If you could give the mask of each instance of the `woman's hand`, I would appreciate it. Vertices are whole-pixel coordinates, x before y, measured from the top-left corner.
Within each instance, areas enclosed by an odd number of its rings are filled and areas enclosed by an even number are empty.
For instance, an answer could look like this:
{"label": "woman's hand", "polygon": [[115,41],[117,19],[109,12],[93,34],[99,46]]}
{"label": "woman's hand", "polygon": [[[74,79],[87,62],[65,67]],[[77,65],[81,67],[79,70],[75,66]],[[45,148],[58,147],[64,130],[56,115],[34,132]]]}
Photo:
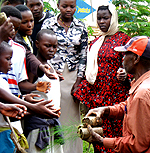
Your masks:
{"label": "woman's hand", "polygon": [[78,89],[78,85],[81,83],[82,79],[81,77],[77,77],[76,81],[73,86],[71,90],[71,94],[72,96],[77,89]]}
{"label": "woman's hand", "polygon": [[36,89],[41,92],[48,93],[48,89],[49,91],[51,86],[50,82],[45,81],[41,82],[43,81],[39,81],[36,86]]}
{"label": "woman's hand", "polygon": [[75,103],[79,103],[79,100],[74,97],[73,95],[75,91],[79,88],[78,86],[82,80],[82,78],[81,77],[77,77],[77,79],[73,86],[71,90],[71,94],[73,97]]}
{"label": "woman's hand", "polygon": [[126,77],[127,79],[127,74],[124,68],[119,68],[117,72],[117,79],[120,81],[125,81]]}

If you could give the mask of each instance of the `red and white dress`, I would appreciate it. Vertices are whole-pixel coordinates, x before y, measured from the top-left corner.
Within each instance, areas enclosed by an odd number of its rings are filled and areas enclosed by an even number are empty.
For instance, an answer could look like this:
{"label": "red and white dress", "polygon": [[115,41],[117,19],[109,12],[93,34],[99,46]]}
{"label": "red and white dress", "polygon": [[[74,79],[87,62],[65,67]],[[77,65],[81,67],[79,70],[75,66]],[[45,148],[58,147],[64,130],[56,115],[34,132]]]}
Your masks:
{"label": "red and white dress", "polygon": [[[122,32],[118,32],[112,36],[107,40],[103,43],[98,52],[98,60],[97,58],[98,66],[98,71],[95,83],[92,85],[85,79],[80,83],[79,88],[73,95],[88,107],[90,108],[94,108],[102,106],[107,106],[117,104],[125,100],[128,96],[128,92],[130,88],[130,84],[129,80],[122,82],[124,81],[118,81],[117,77],[117,71],[120,67],[124,67],[122,65],[123,53],[118,52],[114,51],[115,46],[120,46],[124,45],[129,41],[130,37],[124,33]],[[112,120],[112,121],[105,119],[103,122],[104,136],[108,137],[121,136],[122,134],[122,121],[120,120]],[[103,153],[105,149],[105,148],[98,146],[100,145],[95,145],[94,148],[95,148],[95,152],[99,152]],[[97,37],[90,45],[90,48],[98,39]],[[114,152],[111,150],[107,150],[107,152]]]}

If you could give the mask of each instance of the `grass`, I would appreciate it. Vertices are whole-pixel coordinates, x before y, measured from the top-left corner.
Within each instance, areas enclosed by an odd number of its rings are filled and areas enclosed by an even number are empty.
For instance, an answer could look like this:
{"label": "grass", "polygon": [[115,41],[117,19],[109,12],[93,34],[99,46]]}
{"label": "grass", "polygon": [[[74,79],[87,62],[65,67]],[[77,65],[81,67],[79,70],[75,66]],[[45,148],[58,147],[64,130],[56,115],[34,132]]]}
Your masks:
{"label": "grass", "polygon": [[[63,133],[65,137],[65,141],[67,142],[68,141],[73,141],[80,136],[75,132],[72,131],[77,131],[77,127],[75,126],[74,126],[74,122],[77,122],[75,121],[70,121],[70,122],[68,125],[64,126],[63,125],[61,129],[54,129],[52,130],[51,128],[51,130],[56,132],[51,133],[50,131],[51,135],[52,135],[56,134],[60,132],[64,132]],[[83,153],[94,153],[94,149],[92,144],[89,145],[89,143],[83,140]],[[86,110],[86,108],[82,106],[81,109],[81,121],[85,115],[86,114],[88,110]],[[42,151],[44,152],[46,152],[44,151],[48,149],[46,148],[40,152],[42,153]],[[58,141],[62,139],[60,139],[56,141],[60,142]],[[72,122],[73,122],[72,125],[71,122]],[[47,146],[50,147],[52,146]],[[78,123],[77,124],[78,126]]]}
{"label": "grass", "polygon": [[89,147],[89,143],[83,140],[83,153],[94,153],[94,150],[92,144],[90,145],[90,149]]}

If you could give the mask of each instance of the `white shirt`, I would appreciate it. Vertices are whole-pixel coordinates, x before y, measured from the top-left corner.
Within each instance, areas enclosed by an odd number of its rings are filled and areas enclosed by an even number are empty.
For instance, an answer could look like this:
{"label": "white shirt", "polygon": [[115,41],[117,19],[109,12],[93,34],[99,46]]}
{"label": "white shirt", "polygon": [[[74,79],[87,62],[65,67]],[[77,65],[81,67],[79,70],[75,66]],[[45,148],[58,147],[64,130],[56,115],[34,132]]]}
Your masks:
{"label": "white shirt", "polygon": [[47,100],[51,100],[53,101],[49,104],[47,105],[53,105],[54,103],[54,108],[56,109],[60,108],[60,83],[58,75],[54,69],[51,63],[47,63],[52,67],[50,68],[54,71],[53,75],[58,79],[49,79],[44,73],[43,77],[36,79],[38,80],[34,83],[36,83],[40,81],[46,81],[51,83],[51,87],[49,92],[48,90],[48,93],[41,92],[37,90],[33,91],[34,94],[37,94],[42,96],[37,99],[45,98],[43,99]]}

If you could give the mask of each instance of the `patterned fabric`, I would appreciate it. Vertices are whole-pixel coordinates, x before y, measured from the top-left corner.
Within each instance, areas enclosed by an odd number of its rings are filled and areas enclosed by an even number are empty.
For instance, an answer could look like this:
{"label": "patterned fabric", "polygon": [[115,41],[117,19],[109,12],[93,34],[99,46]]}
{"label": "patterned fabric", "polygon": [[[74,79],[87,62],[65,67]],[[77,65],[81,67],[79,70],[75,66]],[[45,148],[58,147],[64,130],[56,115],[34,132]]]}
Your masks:
{"label": "patterned fabric", "polygon": [[[117,76],[116,78],[118,68],[122,66],[122,62],[123,54],[119,52],[114,52],[114,47],[119,46],[125,45],[127,41],[131,38],[125,34],[121,32],[118,32],[112,36],[102,44],[101,48],[99,49],[98,56],[98,72],[96,80],[94,84],[92,85],[90,84],[84,79],[79,86],[79,88],[74,94],[74,96],[90,108],[94,108],[98,107],[103,106],[113,105],[123,101],[127,98],[128,94],[128,90],[130,89],[130,82],[127,80],[123,82],[122,81],[118,81]],[[104,119],[103,122],[104,136],[108,137],[121,136],[122,132],[122,121],[120,120],[115,120],[110,120]],[[93,145],[97,147],[95,147],[95,152],[99,152],[101,149],[101,153],[106,152],[105,148],[99,146],[97,145]],[[92,45],[98,38],[97,38],[90,44]],[[114,152],[111,150],[107,150],[107,152]]]}
{"label": "patterned fabric", "polygon": [[68,66],[69,71],[73,71],[77,69],[78,71],[78,77],[83,77],[84,75],[86,65],[86,61],[87,51],[86,53],[88,42],[88,37],[86,28],[84,24],[80,21],[74,18],[70,26],[70,27],[66,33],[64,28],[58,24],[57,19],[58,16],[54,17],[52,17],[45,20],[42,26],[42,29],[50,29],[54,31],[56,33],[58,41],[58,49],[51,62],[54,66],[54,68],[60,71],[61,72],[63,72],[64,67],[66,61]]}
{"label": "patterned fabric", "polygon": [[2,72],[0,72],[0,76],[7,81],[9,85],[9,89],[11,90],[11,93],[17,96],[20,94],[21,94],[19,88],[17,81],[16,75],[11,73],[13,71],[12,69],[11,72],[9,72],[6,74]]}

